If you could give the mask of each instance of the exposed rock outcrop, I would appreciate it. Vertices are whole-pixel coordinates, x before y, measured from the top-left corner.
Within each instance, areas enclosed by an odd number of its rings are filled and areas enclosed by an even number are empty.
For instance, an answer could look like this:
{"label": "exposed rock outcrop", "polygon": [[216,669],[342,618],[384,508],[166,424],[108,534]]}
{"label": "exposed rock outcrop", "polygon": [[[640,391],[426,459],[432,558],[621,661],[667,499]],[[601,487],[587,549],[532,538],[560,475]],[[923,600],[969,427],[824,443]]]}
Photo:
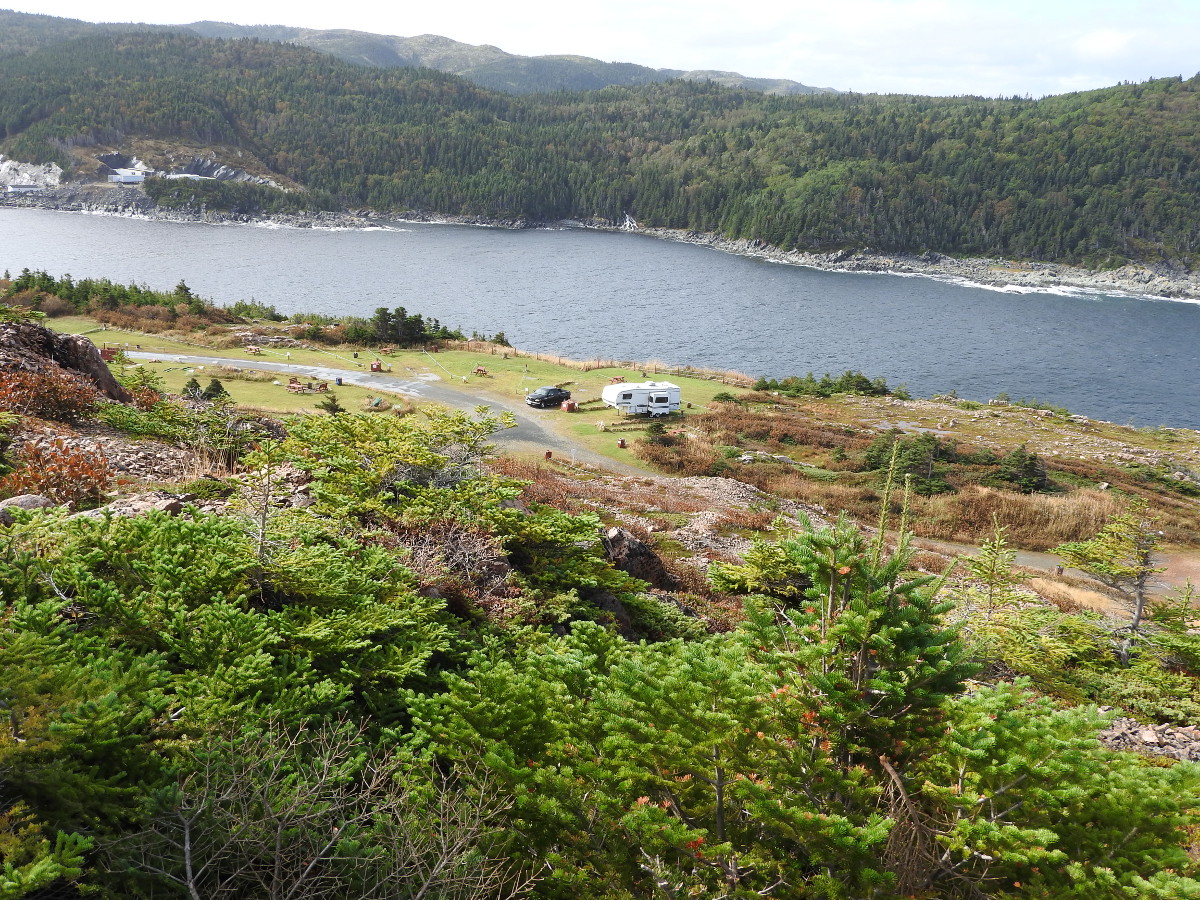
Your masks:
{"label": "exposed rock outcrop", "polygon": [[1193,726],[1147,725],[1128,718],[1117,718],[1100,736],[1101,743],[1112,749],[1132,751],[1143,755],[1189,761],[1200,761],[1200,730]]}
{"label": "exposed rock outcrop", "polygon": [[117,499],[102,507],[77,513],[76,517],[87,518],[102,518],[107,515],[122,517],[135,517],[158,511],[174,516],[180,514],[184,509],[185,503],[189,499],[188,495],[177,495],[161,491],[155,491]]}
{"label": "exposed rock outcrop", "polygon": [[18,162],[0,155],[0,185],[18,185],[42,188],[55,187],[61,183],[63,171],[56,163],[39,164]]}
{"label": "exposed rock outcrop", "polygon": [[607,558],[616,568],[661,590],[676,590],[679,586],[677,579],[667,570],[662,561],[651,547],[623,528],[613,527],[604,534],[603,543]]}
{"label": "exposed rock outcrop", "polygon": [[113,377],[95,345],[85,337],[60,334],[33,322],[0,322],[0,371],[25,371],[45,374],[58,369],[89,379],[105,397],[127,403],[132,397]]}
{"label": "exposed rock outcrop", "polygon": [[275,187],[282,187],[278,182],[268,177],[252,175],[244,170],[226,165],[214,159],[207,159],[196,157],[181,166],[173,169],[172,173],[162,173],[172,175],[188,175],[217,180],[250,183]]}

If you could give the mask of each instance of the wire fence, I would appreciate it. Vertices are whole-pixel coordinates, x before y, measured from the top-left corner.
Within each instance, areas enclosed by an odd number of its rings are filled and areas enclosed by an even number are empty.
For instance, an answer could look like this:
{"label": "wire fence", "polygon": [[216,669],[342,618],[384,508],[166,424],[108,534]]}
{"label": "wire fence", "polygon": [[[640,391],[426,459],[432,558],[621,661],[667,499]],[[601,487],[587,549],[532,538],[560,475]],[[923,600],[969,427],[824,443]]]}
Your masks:
{"label": "wire fence", "polygon": [[742,372],[689,366],[674,366],[658,361],[633,361],[599,357],[587,360],[578,360],[550,353],[523,350],[486,341],[469,340],[444,342],[444,346],[448,349],[515,358],[534,359],[585,372],[601,369],[637,370],[645,377],[665,375],[715,381],[739,387],[752,387],[757,379]]}

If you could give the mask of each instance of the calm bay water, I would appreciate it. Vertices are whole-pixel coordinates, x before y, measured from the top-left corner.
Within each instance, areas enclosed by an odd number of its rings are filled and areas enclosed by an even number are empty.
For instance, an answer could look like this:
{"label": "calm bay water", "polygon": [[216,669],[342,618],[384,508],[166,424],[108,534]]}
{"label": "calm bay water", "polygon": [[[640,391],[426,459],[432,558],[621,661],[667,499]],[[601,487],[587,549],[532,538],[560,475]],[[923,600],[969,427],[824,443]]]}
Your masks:
{"label": "calm bay water", "polygon": [[1112,421],[1200,428],[1200,304],[1092,294],[1015,294],[911,277],[823,272],[755,260],[640,236],[573,230],[511,231],[439,225],[398,225],[394,230],[330,231],[170,223],[33,210],[0,209],[0,270],[43,269],[57,276],[104,277],[170,291],[181,278],[196,292],[221,304],[254,298],[287,313],[305,311],[369,317],[377,307],[403,307],[468,331],[504,332],[515,346],[578,358],[652,359],[773,376],[857,369],[923,396],[955,389],[960,397],[983,400],[1002,392]]}

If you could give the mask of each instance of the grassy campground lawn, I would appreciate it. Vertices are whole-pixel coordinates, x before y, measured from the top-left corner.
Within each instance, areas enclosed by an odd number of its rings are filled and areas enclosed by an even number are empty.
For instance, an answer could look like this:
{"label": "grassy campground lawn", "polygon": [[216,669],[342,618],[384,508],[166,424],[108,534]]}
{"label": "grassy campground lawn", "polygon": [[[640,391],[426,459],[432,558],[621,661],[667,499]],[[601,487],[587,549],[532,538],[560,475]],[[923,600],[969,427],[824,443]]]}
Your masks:
{"label": "grassy campground lawn", "polygon": [[[279,414],[313,411],[322,395],[288,393],[286,375],[260,372],[238,366],[255,360],[365,372],[377,360],[387,375],[425,380],[436,377],[440,386],[453,389],[480,402],[518,403],[529,390],[553,383],[567,388],[582,406],[573,414],[549,410],[535,411],[539,422],[564,438],[607,457],[640,466],[634,454],[617,446],[622,437],[629,443],[645,434],[646,419],[624,419],[598,402],[603,387],[619,377],[627,381],[668,380],[681,386],[685,406],[682,418],[673,418],[669,427],[680,428],[687,416],[703,411],[719,392],[734,390],[720,381],[616,367],[599,368],[586,371],[549,359],[523,355],[498,345],[476,344],[477,349],[430,353],[420,350],[400,350],[382,356],[366,349],[338,348],[263,348],[256,355],[241,347],[213,346],[202,336],[195,342],[177,337],[101,328],[94,320],[84,317],[59,317],[46,323],[59,332],[85,335],[98,345],[162,355],[160,359],[140,362],[163,377],[167,391],[178,393],[192,376],[204,386],[215,376],[239,405]],[[329,386],[347,410],[378,409],[378,397],[385,396],[384,404],[407,405],[398,395],[349,385]],[[174,359],[185,355],[227,358],[227,368],[190,366]]]}

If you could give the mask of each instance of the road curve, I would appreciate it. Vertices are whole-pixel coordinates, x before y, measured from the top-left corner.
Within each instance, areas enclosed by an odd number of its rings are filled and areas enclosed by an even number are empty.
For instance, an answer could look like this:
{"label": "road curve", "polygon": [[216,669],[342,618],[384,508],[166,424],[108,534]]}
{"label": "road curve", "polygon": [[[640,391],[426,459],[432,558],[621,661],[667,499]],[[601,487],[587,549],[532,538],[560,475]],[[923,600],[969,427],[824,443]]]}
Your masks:
{"label": "road curve", "polygon": [[133,351],[125,355],[141,360],[166,360],[200,366],[225,366],[297,376],[306,380],[332,382],[339,378],[346,384],[397,394],[416,402],[432,402],[451,408],[471,411],[480,406],[487,406],[494,410],[512,412],[518,427],[497,433],[492,440],[496,445],[510,450],[539,453],[550,451],[560,457],[622,474],[645,475],[645,470],[611,459],[579,445],[546,427],[523,401],[492,397],[485,398],[440,382],[381,373],[263,360],[246,360],[192,355],[162,354]]}

